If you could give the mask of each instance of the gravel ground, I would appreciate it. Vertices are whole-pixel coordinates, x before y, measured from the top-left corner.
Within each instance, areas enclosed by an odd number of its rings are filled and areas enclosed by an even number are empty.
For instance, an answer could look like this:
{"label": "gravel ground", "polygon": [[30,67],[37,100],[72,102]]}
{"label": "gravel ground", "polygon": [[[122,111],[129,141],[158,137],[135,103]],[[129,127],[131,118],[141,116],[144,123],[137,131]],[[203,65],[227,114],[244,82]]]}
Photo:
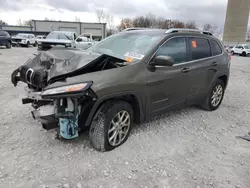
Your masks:
{"label": "gravel ground", "polygon": [[10,76],[13,70],[22,64],[36,52],[36,48],[14,48],[10,49],[0,49],[0,112],[1,116],[0,129],[0,188],[12,187],[33,188],[83,187],[112,188],[138,188],[208,188],[212,187],[225,188],[250,188],[250,142],[238,139],[234,136],[246,134],[250,129],[250,89],[249,85],[250,77],[250,58],[233,57],[230,81],[224,100],[220,108],[214,112],[209,112],[193,107],[171,112],[155,119],[155,120],[135,127],[126,143],[120,147],[110,152],[103,153],[93,150],[88,139],[88,133],[73,141],[60,141],[54,139],[54,131],[44,131],[38,122],[32,119],[30,112],[30,105],[21,105],[21,99],[24,95],[23,84],[19,83],[15,89],[10,81]]}

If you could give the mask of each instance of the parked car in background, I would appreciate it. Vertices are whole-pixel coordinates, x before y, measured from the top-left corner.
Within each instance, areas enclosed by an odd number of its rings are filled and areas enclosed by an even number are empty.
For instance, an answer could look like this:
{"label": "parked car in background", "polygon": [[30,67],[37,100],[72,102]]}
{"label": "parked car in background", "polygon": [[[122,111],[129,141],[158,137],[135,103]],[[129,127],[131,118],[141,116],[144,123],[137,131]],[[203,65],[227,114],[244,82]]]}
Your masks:
{"label": "parked car in background", "polygon": [[6,48],[11,48],[11,38],[8,32],[4,31],[1,30],[0,33],[0,46],[6,46]]}
{"label": "parked car in background", "polygon": [[92,39],[92,35],[83,33],[83,34],[77,37],[76,33],[72,32],[64,31],[52,31],[47,35],[45,39],[39,39],[38,44],[38,49],[41,50],[48,50],[52,48],[54,46],[63,46],[67,48],[69,47],[76,48],[86,49],[91,46],[94,42]]}
{"label": "parked car in background", "polygon": [[36,37],[37,41],[39,39],[45,39],[47,37],[44,35],[37,35]]}
{"label": "parked car in background", "polygon": [[237,54],[243,56],[249,56],[250,54],[250,44],[243,44],[239,45],[236,45],[231,51],[231,53],[232,55]]}
{"label": "parked car in background", "polygon": [[236,46],[232,45],[229,45],[231,46],[226,46],[225,48],[229,54],[230,52],[231,54],[232,49]]}
{"label": "parked car in background", "polygon": [[11,38],[12,42],[12,46],[18,46],[16,45],[22,46],[29,47],[30,45],[37,46],[37,41],[34,34],[18,33],[17,35]]}
{"label": "parked car in background", "polygon": [[80,132],[89,128],[89,138],[92,145],[96,150],[103,151],[111,150],[123,144],[128,138],[134,123],[138,124],[142,122],[167,111],[189,105],[200,105],[203,109],[211,111],[215,110],[220,106],[228,83],[231,57],[225,50],[220,40],[207,31],[184,29],[171,29],[167,30],[159,29],[137,29],[129,31],[121,32],[113,35],[85,50],[75,49],[56,48],[40,53],[15,70],[10,77],[15,87],[19,81],[26,83],[27,94],[23,100],[23,104],[31,103],[34,108],[32,112],[34,118],[39,120],[45,129],[59,128],[59,138],[70,139],[77,138]]}
{"label": "parked car in background", "polygon": [[78,37],[77,38],[75,44],[76,42],[76,48],[85,49],[83,50],[87,49],[93,45],[93,44],[98,43],[98,41],[94,41],[92,37],[92,34],[90,33],[84,33],[82,34]]}

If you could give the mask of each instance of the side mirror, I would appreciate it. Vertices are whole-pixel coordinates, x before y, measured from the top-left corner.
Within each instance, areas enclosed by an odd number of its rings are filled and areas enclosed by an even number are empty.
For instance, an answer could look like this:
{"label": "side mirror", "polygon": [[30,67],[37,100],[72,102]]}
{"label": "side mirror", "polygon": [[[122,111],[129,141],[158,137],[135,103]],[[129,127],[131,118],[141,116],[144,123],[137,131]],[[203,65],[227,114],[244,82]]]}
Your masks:
{"label": "side mirror", "polygon": [[169,56],[159,56],[155,57],[154,61],[150,63],[150,65],[155,66],[173,66],[174,62],[173,58]]}
{"label": "side mirror", "polygon": [[76,42],[77,41],[78,42],[82,42],[82,38],[77,38]]}

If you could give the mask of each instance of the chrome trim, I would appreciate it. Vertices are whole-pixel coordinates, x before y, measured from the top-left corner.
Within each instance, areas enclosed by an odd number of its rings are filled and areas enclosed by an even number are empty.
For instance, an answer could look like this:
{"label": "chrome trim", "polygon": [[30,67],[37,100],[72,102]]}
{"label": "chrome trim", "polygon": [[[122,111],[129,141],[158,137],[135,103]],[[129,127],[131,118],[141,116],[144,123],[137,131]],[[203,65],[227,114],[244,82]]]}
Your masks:
{"label": "chrome trim", "polygon": [[165,33],[167,34],[175,32],[183,31],[184,32],[194,32],[203,34],[212,35],[213,35],[211,32],[203,30],[194,29],[190,29],[176,28],[170,28],[172,29],[168,29]]}
{"label": "chrome trim", "polygon": [[[31,80],[34,70],[30,68],[29,68],[26,73],[26,79],[27,83],[33,84],[31,82]],[[29,76],[30,82],[28,79],[28,73],[31,72],[30,77]]]}
{"label": "chrome trim", "polygon": [[[172,39],[175,38],[183,37],[186,38],[190,38],[194,37],[196,38],[200,38],[204,39],[203,37],[197,36],[176,36],[172,37],[166,40],[158,49],[158,50],[156,50],[147,63],[148,66],[150,62],[150,61],[155,55],[160,48],[167,42]],[[222,53],[218,55],[205,58],[196,60],[189,61],[182,63],[172,65],[174,66],[172,67],[182,65],[184,64],[187,64],[203,60],[206,60],[211,58],[218,57],[224,55],[223,51],[224,52],[222,48],[222,52]],[[157,67],[166,67],[164,66],[154,66]],[[206,40],[208,40],[207,38]]]}

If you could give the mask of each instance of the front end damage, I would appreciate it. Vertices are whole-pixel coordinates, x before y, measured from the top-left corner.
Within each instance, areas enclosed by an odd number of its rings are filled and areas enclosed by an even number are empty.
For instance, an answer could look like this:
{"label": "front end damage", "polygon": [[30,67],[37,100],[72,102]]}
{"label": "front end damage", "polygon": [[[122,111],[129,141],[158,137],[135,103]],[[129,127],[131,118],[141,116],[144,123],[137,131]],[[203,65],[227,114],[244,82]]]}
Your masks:
{"label": "front end damage", "polygon": [[94,104],[98,98],[91,88],[93,82],[90,80],[79,80],[75,83],[70,84],[66,82],[67,78],[98,71],[103,71],[107,69],[116,68],[124,66],[126,62],[124,60],[102,54],[92,54],[92,53],[75,50],[63,50],[58,50],[41,52],[32,59],[29,60],[23,65],[14,71],[11,76],[12,83],[16,86],[20,80],[28,85],[25,87],[26,93],[26,97],[22,99],[22,104],[31,104],[34,109],[31,113],[33,118],[39,121],[42,125],[44,129],[48,130],[59,127],[60,131],[60,136],[65,139],[70,139],[78,137],[78,133],[87,128],[86,122],[90,112]]}

